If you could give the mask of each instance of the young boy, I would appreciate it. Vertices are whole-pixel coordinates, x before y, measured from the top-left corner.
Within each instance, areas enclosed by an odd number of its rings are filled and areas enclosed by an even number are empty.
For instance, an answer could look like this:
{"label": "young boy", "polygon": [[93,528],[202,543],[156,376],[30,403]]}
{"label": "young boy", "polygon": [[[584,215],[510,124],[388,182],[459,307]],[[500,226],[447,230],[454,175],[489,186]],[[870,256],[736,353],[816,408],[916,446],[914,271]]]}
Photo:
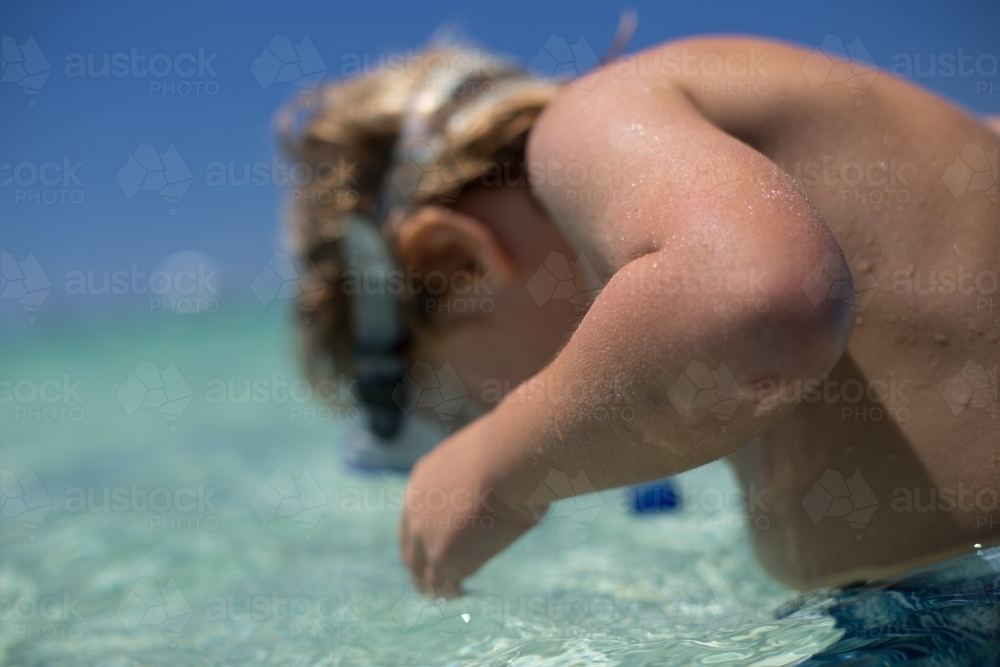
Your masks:
{"label": "young boy", "polygon": [[[996,131],[945,101],[886,72],[779,43],[743,37],[674,41],[619,60],[563,86],[545,84],[464,51],[430,52],[415,66],[381,71],[321,91],[314,115],[292,149],[298,157],[322,169],[295,194],[294,240],[323,280],[306,328],[317,364],[332,357],[337,371],[361,376],[361,394],[385,435],[399,428],[387,383],[404,387],[421,367],[452,374],[487,413],[452,434],[417,463],[410,476],[400,533],[402,559],[427,589],[454,587],[534,525],[555,498],[658,479],[728,456],[750,496],[751,534],[760,562],[777,578],[795,587],[841,586],[902,572],[1000,542],[1000,434],[996,412],[1000,243]],[[343,277],[366,261],[416,277],[393,295],[402,308],[398,323],[381,290],[356,290]],[[587,482],[559,491],[544,483],[553,472]],[[489,307],[474,308],[469,290],[477,284]],[[406,413],[414,402],[396,387],[394,402]]]}

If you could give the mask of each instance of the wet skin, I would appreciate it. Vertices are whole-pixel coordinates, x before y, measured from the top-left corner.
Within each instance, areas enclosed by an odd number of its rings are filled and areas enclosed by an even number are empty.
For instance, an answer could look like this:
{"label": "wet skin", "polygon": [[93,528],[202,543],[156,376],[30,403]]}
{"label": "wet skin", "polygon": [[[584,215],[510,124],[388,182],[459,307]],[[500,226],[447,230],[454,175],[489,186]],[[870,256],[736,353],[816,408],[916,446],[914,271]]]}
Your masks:
{"label": "wet skin", "polygon": [[[977,543],[995,543],[1000,537],[1000,440],[993,387],[993,412],[967,406],[972,397],[966,387],[949,386],[964,368],[995,369],[1000,353],[1000,299],[995,286],[1000,269],[1000,209],[983,190],[952,193],[947,170],[970,145],[995,152],[1000,140],[975,119],[926,91],[880,71],[860,95],[841,83],[804,84],[803,66],[812,52],[756,42],[757,51],[767,53],[768,95],[718,96],[700,80],[679,83],[709,121],[761,151],[793,176],[828,224],[849,263],[858,294],[856,323],[845,353],[828,375],[829,399],[806,401],[733,458],[744,484],[768,489],[755,513],[771,521],[749,523],[759,558],[772,574],[799,587],[842,583],[896,572]],[[856,528],[837,516],[814,522],[803,509],[803,501],[828,468],[848,478],[859,472],[880,504],[863,527]],[[692,53],[748,52],[754,41],[716,40],[688,44]],[[852,379],[867,390],[864,398],[843,387]]]}
{"label": "wet skin", "polygon": [[[995,281],[1000,269],[1000,209],[983,188],[965,186],[955,158],[995,151],[1000,138],[986,126],[938,97],[882,71],[845,83],[817,76],[811,51],[760,40],[725,38],[671,42],[616,63],[569,86],[540,116],[529,141],[529,165],[582,164],[591,176],[582,182],[542,177],[527,187],[473,191],[456,205],[457,213],[481,224],[504,255],[495,311],[488,316],[423,333],[423,358],[450,361],[476,398],[485,380],[502,377],[519,386],[488,415],[450,438],[417,465],[408,488],[413,500],[430,489],[490,488],[488,507],[431,509],[410,502],[401,523],[401,553],[415,576],[435,586],[458,583],[533,525],[546,500],[536,492],[550,471],[585,476],[595,489],[610,488],[673,474],[728,455],[751,497],[749,527],[760,562],[778,579],[801,588],[848,583],[898,572],[983,544],[1000,543],[1000,435],[995,408],[1000,304]],[[588,258],[604,287],[584,317],[559,300],[540,305],[526,298],[526,282],[551,252]],[[694,362],[732,379],[741,400],[721,413],[680,401],[674,387]],[[822,478],[836,494],[838,478],[852,481],[854,505],[832,504],[815,486]],[[831,292],[823,277],[849,267],[854,294]],[[986,377],[993,372],[991,402],[955,376]],[[611,423],[593,418],[620,406],[625,399],[638,417]],[[706,287],[706,276],[733,277],[721,290]],[[552,389],[574,385],[600,388],[584,395]],[[474,528],[487,511],[494,518],[489,531]]]}

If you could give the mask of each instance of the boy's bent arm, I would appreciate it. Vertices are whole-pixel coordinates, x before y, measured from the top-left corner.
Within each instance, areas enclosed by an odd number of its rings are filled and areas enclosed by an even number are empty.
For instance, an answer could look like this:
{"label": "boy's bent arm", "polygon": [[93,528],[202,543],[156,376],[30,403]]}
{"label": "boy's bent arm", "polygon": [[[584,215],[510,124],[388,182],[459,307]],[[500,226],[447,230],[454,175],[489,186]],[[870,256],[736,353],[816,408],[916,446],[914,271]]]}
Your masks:
{"label": "boy's bent arm", "polygon": [[[777,391],[757,394],[760,381],[786,386],[784,397],[792,396],[797,380],[818,377],[834,364],[846,345],[853,323],[849,299],[830,291],[824,276],[850,281],[841,253],[828,227],[790,179],[768,159],[707,123],[675,88],[650,89],[649,82],[617,79],[603,74],[589,92],[566,91],[540,117],[529,144],[529,169],[534,169],[533,191],[564,231],[607,282],[565,348],[549,366],[509,395],[495,410],[441,445],[418,466],[410,486],[480,484],[493,490],[490,497],[516,518],[470,539],[462,529],[421,537],[415,548],[404,519],[404,559],[432,581],[465,577],[521,533],[553,497],[541,487],[552,470],[584,482],[561,491],[546,485],[558,497],[636,483],[684,471],[729,454],[766,429],[794,406]],[[579,178],[538,178],[573,165],[591,175],[583,184]]]}
{"label": "boy's bent arm", "polygon": [[509,491],[510,502],[523,502],[552,467],[572,476],[582,471],[597,489],[629,484],[683,471],[729,454],[763,431],[792,407],[792,401],[772,401],[777,391],[758,393],[759,381],[785,382],[790,397],[796,380],[819,377],[838,360],[854,324],[848,298],[823,290],[822,277],[846,268],[831,231],[792,180],[764,156],[706,122],[677,87],[658,88],[649,81],[617,77],[605,69],[589,91],[570,88],[552,103],[536,124],[529,147],[529,165],[579,165],[593,176],[582,184],[566,179],[535,180],[532,190],[576,246],[610,279],[571,339],[551,365],[509,397],[494,413],[492,438],[509,471],[502,484],[524,487]]}

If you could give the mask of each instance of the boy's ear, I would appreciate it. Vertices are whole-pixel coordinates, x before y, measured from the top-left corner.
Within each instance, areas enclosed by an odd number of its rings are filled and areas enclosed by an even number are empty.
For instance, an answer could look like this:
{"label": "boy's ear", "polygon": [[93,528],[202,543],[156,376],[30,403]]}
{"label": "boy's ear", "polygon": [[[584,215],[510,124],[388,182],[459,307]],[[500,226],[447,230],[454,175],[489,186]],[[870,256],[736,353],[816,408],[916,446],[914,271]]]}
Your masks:
{"label": "boy's ear", "polygon": [[449,279],[446,288],[434,279],[429,286],[437,298],[441,300],[457,296],[476,297],[472,292],[480,285],[485,285],[493,294],[512,284],[516,278],[517,267],[490,228],[478,219],[455,210],[437,206],[424,206],[414,213],[401,228],[397,236],[397,250],[402,263],[424,279],[432,272],[441,272]]}

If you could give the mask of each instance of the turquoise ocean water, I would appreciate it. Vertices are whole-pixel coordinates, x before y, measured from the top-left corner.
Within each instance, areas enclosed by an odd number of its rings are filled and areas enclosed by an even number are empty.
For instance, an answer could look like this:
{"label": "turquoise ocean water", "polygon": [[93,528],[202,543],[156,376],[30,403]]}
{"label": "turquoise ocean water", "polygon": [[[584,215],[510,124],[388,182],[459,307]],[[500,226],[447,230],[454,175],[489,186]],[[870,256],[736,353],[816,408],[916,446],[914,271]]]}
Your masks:
{"label": "turquoise ocean water", "polygon": [[740,508],[726,501],[735,484],[725,463],[713,464],[680,477],[686,507],[673,515],[630,515],[628,495],[614,490],[557,506],[540,526],[469,580],[467,596],[446,603],[415,594],[397,557],[396,530],[402,476],[358,474],[343,467],[338,450],[354,415],[312,398],[299,376],[290,324],[282,314],[245,314],[130,320],[8,331],[0,348],[0,443],[4,506],[0,524],[0,663],[11,665],[645,665],[732,664],[771,667],[793,664],[839,637],[830,619],[818,614],[773,620],[775,609],[796,596],[764,575],[749,549]]}

